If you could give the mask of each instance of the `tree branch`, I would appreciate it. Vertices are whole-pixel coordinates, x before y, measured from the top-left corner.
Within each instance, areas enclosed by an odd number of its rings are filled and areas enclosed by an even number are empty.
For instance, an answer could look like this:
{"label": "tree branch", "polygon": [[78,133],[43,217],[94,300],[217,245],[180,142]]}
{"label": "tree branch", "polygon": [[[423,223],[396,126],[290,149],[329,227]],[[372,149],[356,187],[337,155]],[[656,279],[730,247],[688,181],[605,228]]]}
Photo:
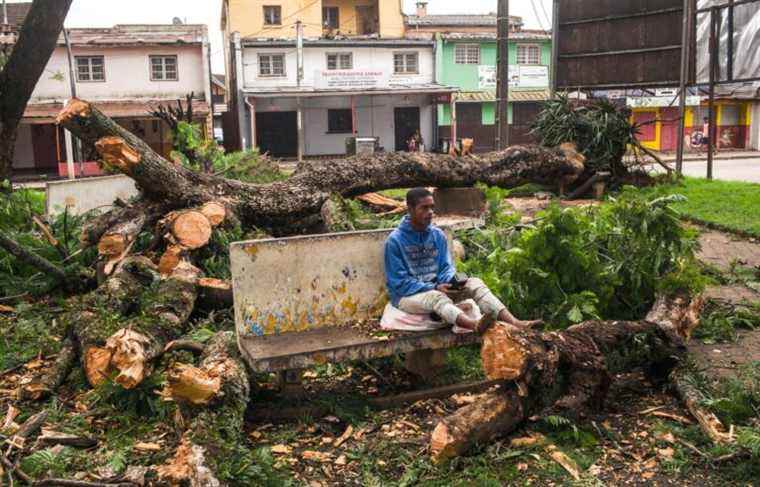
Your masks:
{"label": "tree branch", "polygon": [[33,252],[22,247],[16,242],[0,231],[0,247],[4,248],[9,253],[21,261],[55,277],[58,280],[65,284],[68,278],[64,270],[42,257]]}

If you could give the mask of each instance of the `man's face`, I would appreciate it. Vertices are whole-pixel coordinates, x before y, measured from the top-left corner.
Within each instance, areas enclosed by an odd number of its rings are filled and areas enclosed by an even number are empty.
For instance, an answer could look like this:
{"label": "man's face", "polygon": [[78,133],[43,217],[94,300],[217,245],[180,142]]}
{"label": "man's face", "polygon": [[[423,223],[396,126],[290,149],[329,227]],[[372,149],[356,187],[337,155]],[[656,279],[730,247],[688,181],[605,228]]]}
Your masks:
{"label": "man's face", "polygon": [[432,222],[434,214],[434,200],[432,196],[428,196],[418,201],[418,203],[413,208],[409,209],[410,218],[414,226],[420,228],[429,226]]}

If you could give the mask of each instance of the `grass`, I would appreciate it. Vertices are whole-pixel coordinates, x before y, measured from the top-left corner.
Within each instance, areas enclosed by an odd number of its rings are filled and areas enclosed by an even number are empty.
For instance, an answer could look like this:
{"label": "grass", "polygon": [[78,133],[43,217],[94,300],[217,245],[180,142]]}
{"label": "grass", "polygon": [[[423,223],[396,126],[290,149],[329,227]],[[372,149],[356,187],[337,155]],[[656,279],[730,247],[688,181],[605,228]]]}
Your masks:
{"label": "grass", "polygon": [[754,236],[760,237],[760,220],[757,216],[760,212],[760,184],[742,182],[709,180],[698,178],[685,177],[681,182],[661,185],[653,188],[643,189],[642,192],[658,195],[680,194],[686,197],[686,201],[675,204],[674,207],[686,217],[730,230],[741,232]]}

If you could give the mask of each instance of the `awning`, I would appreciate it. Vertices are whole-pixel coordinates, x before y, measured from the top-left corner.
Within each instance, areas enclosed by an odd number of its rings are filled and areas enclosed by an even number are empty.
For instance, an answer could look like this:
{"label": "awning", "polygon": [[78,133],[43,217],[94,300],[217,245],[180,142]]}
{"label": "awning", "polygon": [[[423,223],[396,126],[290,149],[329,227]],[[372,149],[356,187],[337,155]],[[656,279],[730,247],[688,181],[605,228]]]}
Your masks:
{"label": "awning", "polygon": [[[149,119],[153,118],[149,112],[154,109],[160,104],[167,104],[176,105],[176,100],[147,100],[138,102],[115,102],[111,101],[103,102],[92,102],[96,107],[106,115],[112,118],[140,118]],[[55,119],[63,108],[63,103],[57,102],[52,103],[36,104],[27,105],[22,119],[22,123],[33,124],[47,124],[54,123]],[[193,113],[205,117],[209,112],[208,104],[204,101],[193,101]]]}
{"label": "awning", "polygon": [[245,95],[250,97],[261,98],[298,97],[305,98],[339,96],[398,95],[427,94],[442,94],[455,93],[457,88],[433,84],[427,84],[423,85],[413,85],[395,86],[380,88],[344,90],[328,89],[300,88],[280,88],[268,90],[246,91]]}
{"label": "awning", "polygon": [[[529,90],[523,90],[511,89],[509,92],[509,102],[534,102],[547,101],[552,97],[549,89]],[[488,91],[466,92],[460,92],[456,94],[456,101],[459,103],[471,103],[496,102],[495,90]]]}

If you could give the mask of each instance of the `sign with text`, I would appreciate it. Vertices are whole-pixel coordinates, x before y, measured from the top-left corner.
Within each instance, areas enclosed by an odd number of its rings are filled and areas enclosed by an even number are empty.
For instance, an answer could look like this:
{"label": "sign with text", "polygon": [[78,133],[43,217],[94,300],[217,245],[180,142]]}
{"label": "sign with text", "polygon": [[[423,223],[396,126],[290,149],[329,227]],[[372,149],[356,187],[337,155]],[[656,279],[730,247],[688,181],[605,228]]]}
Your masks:
{"label": "sign with text", "polygon": [[389,86],[389,77],[388,73],[381,70],[320,70],[315,72],[315,87],[318,89],[371,89]]}
{"label": "sign with text", "polygon": [[[678,99],[669,96],[661,97],[653,96],[655,97],[628,97],[626,102],[627,106],[634,108],[647,108],[670,107],[678,107]],[[686,96],[686,106],[699,106],[701,101],[700,96]]]}
{"label": "sign with text", "polygon": [[[509,84],[510,88],[545,88],[549,86],[549,74],[547,66],[531,66],[509,65]],[[497,73],[496,66],[482,65],[478,67],[479,89],[493,88],[497,88]]]}

